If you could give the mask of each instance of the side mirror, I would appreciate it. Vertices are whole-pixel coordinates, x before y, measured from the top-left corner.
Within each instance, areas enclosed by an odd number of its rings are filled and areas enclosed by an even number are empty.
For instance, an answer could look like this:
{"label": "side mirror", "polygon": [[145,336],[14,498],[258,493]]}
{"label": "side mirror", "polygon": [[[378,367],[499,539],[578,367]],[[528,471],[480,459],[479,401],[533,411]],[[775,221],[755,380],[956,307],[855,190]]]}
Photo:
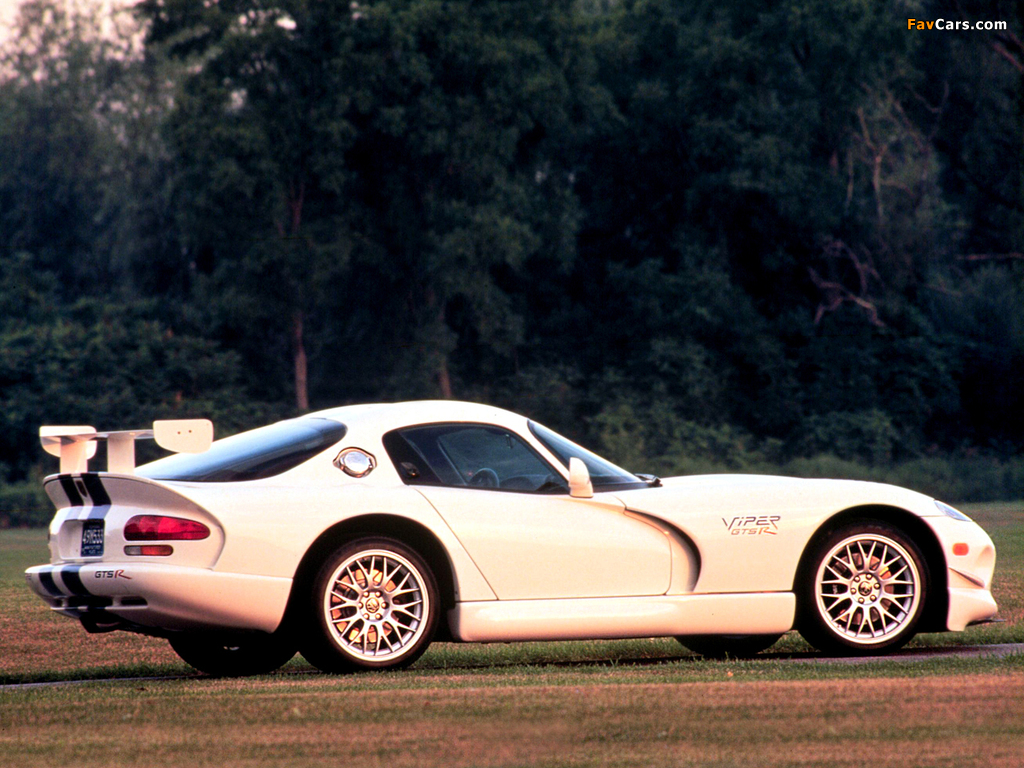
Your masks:
{"label": "side mirror", "polygon": [[571,497],[580,498],[592,498],[594,494],[589,472],[584,462],[580,458],[572,457],[569,462],[569,492]]}

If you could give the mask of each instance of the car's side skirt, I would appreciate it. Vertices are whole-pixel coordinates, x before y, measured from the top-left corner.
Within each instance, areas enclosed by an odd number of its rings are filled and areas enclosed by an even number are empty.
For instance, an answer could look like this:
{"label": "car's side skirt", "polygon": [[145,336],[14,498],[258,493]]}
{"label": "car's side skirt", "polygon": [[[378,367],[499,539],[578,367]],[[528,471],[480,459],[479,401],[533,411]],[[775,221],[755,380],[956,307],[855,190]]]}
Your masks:
{"label": "car's side skirt", "polygon": [[448,614],[453,637],[466,642],[500,642],[534,640],[602,639],[713,634],[741,634],[745,635],[780,634],[792,628],[795,620],[796,598],[792,592],[774,593],[681,595],[645,597],[532,600],[503,600],[459,603]]}

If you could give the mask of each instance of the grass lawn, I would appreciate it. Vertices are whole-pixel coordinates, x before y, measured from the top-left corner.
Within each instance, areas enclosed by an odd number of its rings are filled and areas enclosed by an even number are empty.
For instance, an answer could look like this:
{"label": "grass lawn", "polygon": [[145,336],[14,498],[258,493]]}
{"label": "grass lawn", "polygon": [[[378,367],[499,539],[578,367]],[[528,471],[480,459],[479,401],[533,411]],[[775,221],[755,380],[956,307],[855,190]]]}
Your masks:
{"label": "grass lawn", "polygon": [[[476,645],[436,644],[410,671],[337,677],[318,674],[298,658],[279,674],[239,680],[213,680],[194,676],[163,641],[120,633],[89,636],[76,623],[50,613],[23,583],[23,568],[46,560],[45,531],[4,531],[0,535],[0,682],[125,677],[69,686],[0,689],[0,766],[105,765],[307,765],[328,760],[371,766],[579,765],[782,766],[1024,766],[1024,657],[877,661],[865,665],[793,664],[784,655],[809,648],[792,632],[764,660],[708,662],[688,654],[672,640]],[[1024,642],[1024,503],[979,505],[965,508],[994,537],[998,554],[994,593],[1006,623],[955,633],[921,636],[914,645]],[[174,680],[145,679],[156,675],[186,675]]]}

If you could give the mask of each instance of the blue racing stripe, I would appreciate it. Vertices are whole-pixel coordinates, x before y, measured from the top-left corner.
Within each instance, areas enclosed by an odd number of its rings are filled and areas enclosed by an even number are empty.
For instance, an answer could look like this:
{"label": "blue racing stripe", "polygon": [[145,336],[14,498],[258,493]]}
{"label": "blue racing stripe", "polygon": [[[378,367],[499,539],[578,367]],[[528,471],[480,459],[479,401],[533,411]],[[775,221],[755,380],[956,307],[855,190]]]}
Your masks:
{"label": "blue racing stripe", "polygon": [[57,586],[53,577],[52,571],[43,571],[38,574],[38,577],[41,585],[51,596],[58,597],[64,596],[62,592]]}
{"label": "blue racing stripe", "polygon": [[102,481],[96,473],[86,473],[81,475],[81,479],[94,506],[109,506],[111,503],[111,499],[104,487]]}
{"label": "blue racing stripe", "polygon": [[82,567],[81,565],[65,566],[60,569],[60,574],[63,581],[68,590],[74,595],[79,596],[88,596],[92,594],[85,587],[82,581],[79,573]]}
{"label": "blue racing stripe", "polygon": [[69,475],[59,475],[59,482],[64,492],[68,499],[69,505],[73,507],[80,507],[83,503],[82,497],[74,483],[74,479]]}
{"label": "blue racing stripe", "polygon": [[91,509],[88,515],[85,519],[94,520],[98,520],[103,519],[112,506],[109,504],[100,506],[96,506]]}

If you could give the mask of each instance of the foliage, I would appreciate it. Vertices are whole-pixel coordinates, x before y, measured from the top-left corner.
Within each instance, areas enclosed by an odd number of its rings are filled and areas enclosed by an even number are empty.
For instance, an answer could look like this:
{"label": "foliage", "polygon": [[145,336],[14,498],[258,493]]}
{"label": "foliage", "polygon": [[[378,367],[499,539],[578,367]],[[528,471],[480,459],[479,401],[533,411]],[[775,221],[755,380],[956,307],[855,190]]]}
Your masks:
{"label": "foliage", "polygon": [[53,515],[53,506],[43,489],[42,483],[36,478],[30,480],[8,484],[0,485],[0,529],[19,527],[45,527]]}
{"label": "foliage", "polygon": [[0,467],[15,484],[38,471],[35,429],[58,418],[131,426],[160,413],[205,412],[231,431],[267,417],[346,402],[442,396],[485,401],[521,410],[628,465],[664,474],[710,470],[820,472],[897,480],[957,497],[1015,493],[1024,441],[1024,12],[1017,3],[929,0],[898,7],[916,17],[1006,20],[1008,29],[964,34],[907,31],[890,4],[801,0],[782,4],[697,0],[576,1],[349,0],[146,0],[111,28],[94,12],[48,0],[29,0],[0,60]]}
{"label": "foliage", "polygon": [[0,259],[0,294],[5,300],[4,322],[0,323],[0,452],[5,479],[20,480],[40,464],[42,457],[37,428],[42,424],[93,424],[102,429],[137,428],[157,418],[183,418],[207,416],[216,420],[218,433],[223,435],[281,413],[279,409],[236,398],[242,374],[237,353],[220,350],[213,341],[173,331],[158,319],[158,306],[153,301],[111,304],[95,298],[82,298],[69,305],[61,305],[56,296],[56,282],[49,273],[30,270],[31,258],[23,253],[11,260]]}

